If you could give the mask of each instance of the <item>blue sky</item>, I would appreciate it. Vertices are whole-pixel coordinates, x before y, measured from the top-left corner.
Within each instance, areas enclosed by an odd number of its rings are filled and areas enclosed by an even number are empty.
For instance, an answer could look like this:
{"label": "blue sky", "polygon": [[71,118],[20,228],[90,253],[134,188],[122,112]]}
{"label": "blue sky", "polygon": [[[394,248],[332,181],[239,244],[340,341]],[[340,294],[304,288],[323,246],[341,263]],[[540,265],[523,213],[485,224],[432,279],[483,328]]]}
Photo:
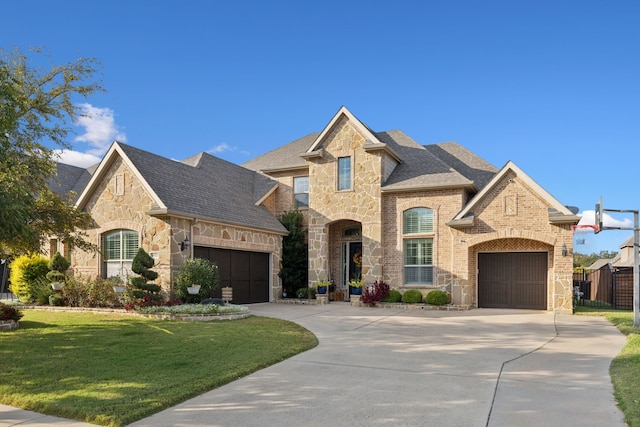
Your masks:
{"label": "blue sky", "polygon": [[[101,1],[25,1],[3,3],[3,22],[0,33],[3,48],[43,46],[57,65],[84,57],[95,57],[103,63],[102,82],[108,92],[79,100],[94,119],[78,123],[74,152],[65,154],[71,163],[103,154],[114,139],[178,160],[205,151],[238,164],[324,127],[342,104],[375,131],[401,129],[421,144],[456,141],[500,168],[510,159],[560,201],[588,212],[602,195],[605,209],[640,209],[640,192],[637,188],[640,147],[640,2],[627,0],[604,1],[346,1]],[[582,235],[585,244],[575,245],[576,252],[587,253],[617,249],[632,231],[607,231]],[[629,225],[630,215],[613,215],[614,219]]]}

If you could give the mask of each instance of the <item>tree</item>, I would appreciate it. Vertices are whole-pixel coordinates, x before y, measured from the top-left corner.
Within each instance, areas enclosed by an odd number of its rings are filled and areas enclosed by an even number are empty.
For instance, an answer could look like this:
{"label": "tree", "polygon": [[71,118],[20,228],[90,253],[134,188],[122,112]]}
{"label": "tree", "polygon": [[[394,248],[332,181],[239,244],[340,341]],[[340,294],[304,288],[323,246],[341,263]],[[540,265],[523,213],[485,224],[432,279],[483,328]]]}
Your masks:
{"label": "tree", "polygon": [[589,255],[575,252],[573,255],[573,260],[574,268],[585,268],[590,266],[598,260],[601,259],[613,259],[619,253],[615,251],[609,251],[603,250],[598,253],[592,253]]}
{"label": "tree", "polygon": [[[54,235],[75,247],[85,250],[97,249],[94,245],[85,240],[86,234],[78,230],[85,230],[92,225],[91,216],[74,208],[71,195],[60,196],[47,188],[48,183],[56,176],[56,149],[71,148],[66,138],[71,131],[70,126],[81,113],[73,98],[77,96],[86,97],[103,89],[94,79],[99,63],[94,59],[79,59],[75,62],[60,66],[53,66],[48,71],[31,65],[26,55],[16,49],[9,52],[0,49],[0,256],[38,251],[47,237]],[[42,55],[41,50],[33,50],[35,54]]]}
{"label": "tree", "polygon": [[306,231],[303,227],[303,215],[298,209],[288,211],[280,216],[279,220],[290,233],[283,238],[282,263],[279,275],[282,280],[283,291],[287,292],[288,295],[295,297],[297,289],[307,287],[308,277],[308,251],[305,242]]}

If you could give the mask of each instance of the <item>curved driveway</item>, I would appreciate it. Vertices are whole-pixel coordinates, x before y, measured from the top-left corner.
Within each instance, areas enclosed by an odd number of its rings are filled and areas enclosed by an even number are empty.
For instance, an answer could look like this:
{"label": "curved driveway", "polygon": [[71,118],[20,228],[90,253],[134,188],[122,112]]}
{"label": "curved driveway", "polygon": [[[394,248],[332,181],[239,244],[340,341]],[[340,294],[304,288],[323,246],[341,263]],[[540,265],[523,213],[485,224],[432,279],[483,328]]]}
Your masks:
{"label": "curved driveway", "polygon": [[611,359],[618,354],[627,339],[609,323],[600,317],[556,316],[548,312],[484,309],[456,312],[351,307],[346,303],[332,303],[328,305],[267,304],[251,305],[253,314],[291,320],[309,329],[319,337],[318,347],[138,422],[134,426],[400,426],[603,426],[625,426],[623,418],[614,401],[608,370]]}

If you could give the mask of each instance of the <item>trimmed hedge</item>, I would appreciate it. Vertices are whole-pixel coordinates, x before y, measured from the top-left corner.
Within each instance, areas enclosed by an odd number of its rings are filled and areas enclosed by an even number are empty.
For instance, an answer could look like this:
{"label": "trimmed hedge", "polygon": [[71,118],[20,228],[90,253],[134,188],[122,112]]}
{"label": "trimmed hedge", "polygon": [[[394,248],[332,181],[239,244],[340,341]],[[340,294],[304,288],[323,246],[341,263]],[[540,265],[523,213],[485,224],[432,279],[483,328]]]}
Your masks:
{"label": "trimmed hedge", "polygon": [[425,302],[430,305],[440,306],[444,305],[448,303],[448,296],[446,292],[442,290],[433,290],[427,294],[425,298]]}
{"label": "trimmed hedge", "polygon": [[402,302],[405,303],[421,303],[422,301],[422,293],[418,290],[413,289],[415,290],[408,290],[403,293],[402,298]]}
{"label": "trimmed hedge", "polygon": [[389,296],[383,299],[383,302],[393,303],[397,303],[402,301],[402,295],[399,291],[395,289],[391,289],[389,292]]}

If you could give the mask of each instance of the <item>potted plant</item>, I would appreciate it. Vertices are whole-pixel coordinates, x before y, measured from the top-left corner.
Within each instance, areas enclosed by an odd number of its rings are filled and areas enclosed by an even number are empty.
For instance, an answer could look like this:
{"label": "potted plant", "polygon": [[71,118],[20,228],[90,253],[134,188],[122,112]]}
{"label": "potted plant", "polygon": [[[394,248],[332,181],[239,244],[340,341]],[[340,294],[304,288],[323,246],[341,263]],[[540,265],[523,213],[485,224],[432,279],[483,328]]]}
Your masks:
{"label": "potted plant", "polygon": [[326,294],[331,283],[327,280],[322,280],[317,282],[316,281],[315,287],[316,285],[317,293],[320,294]]}
{"label": "potted plant", "polygon": [[364,279],[360,278],[361,279],[351,279],[349,282],[350,295],[361,295],[362,293],[362,288],[364,285]]}
{"label": "potted plant", "polygon": [[214,263],[208,260],[200,258],[187,259],[180,268],[176,280],[177,290],[177,295],[182,302],[187,303],[198,303],[204,298],[208,298],[212,297],[212,292],[219,286],[219,273],[218,266]]}

